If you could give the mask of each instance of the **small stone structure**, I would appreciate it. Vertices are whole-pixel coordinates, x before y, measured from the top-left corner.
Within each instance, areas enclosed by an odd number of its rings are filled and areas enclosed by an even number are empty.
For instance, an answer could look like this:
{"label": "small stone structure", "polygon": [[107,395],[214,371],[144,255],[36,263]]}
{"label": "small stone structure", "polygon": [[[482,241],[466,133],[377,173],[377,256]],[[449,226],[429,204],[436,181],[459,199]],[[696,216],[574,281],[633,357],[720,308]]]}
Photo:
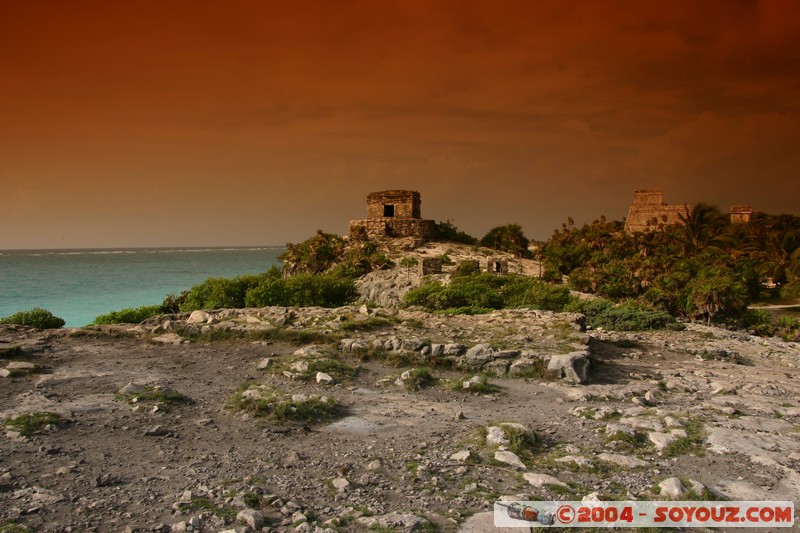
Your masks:
{"label": "small stone structure", "polygon": [[730,220],[732,224],[738,224],[736,223],[746,224],[750,223],[752,218],[752,207],[748,205],[732,205],[730,212]]}
{"label": "small stone structure", "polygon": [[425,220],[421,218],[421,200],[419,192],[403,190],[390,190],[370,193],[367,198],[367,218],[349,221],[349,236],[351,240],[379,240],[397,238],[412,238],[417,246],[431,239],[433,235],[435,224],[433,220]]}
{"label": "small stone structure", "polygon": [[634,192],[634,203],[630,206],[624,230],[628,233],[656,231],[666,225],[682,223],[681,216],[688,217],[690,210],[688,204],[664,204],[663,199],[663,190],[639,190]]}
{"label": "small stone structure", "polygon": [[423,276],[425,275],[438,274],[442,274],[442,261],[441,257],[425,257],[420,260],[418,264],[419,274]]}
{"label": "small stone structure", "polygon": [[508,260],[504,258],[494,257],[488,257],[487,260],[487,266],[486,270],[488,273],[503,274],[508,274],[509,268]]}

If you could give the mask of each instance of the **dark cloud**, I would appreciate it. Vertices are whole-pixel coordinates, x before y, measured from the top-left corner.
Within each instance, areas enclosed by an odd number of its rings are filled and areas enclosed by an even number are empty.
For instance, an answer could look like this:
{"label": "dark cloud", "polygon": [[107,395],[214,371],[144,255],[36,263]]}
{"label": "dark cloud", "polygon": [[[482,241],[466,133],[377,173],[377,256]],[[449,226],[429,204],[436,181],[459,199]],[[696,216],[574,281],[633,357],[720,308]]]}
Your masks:
{"label": "dark cloud", "polygon": [[[18,229],[0,239],[0,248],[35,246],[151,245],[276,243],[303,238],[317,228],[344,231],[347,218],[361,216],[366,193],[385,188],[420,189],[426,216],[452,219],[472,232],[483,233],[492,225],[516,220],[534,237],[544,238],[569,215],[579,221],[624,216],[633,188],[663,187],[670,202],[752,203],[756,209],[797,212],[800,122],[800,3],[791,0],[675,2],[516,1],[292,2],[233,1],[221,4],[182,1],[121,3],[82,0],[75,2],[4,2],[0,21],[0,183],[4,191],[0,224]],[[36,225],[19,224],[35,212]]]}

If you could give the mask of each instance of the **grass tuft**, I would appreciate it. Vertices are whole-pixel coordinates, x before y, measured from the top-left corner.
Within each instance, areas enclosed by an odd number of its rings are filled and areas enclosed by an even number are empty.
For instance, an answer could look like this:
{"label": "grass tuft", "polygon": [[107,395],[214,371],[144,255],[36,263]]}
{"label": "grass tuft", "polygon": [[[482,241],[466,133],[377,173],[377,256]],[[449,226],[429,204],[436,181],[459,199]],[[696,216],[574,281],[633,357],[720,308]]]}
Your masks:
{"label": "grass tuft", "polygon": [[4,421],[3,425],[16,431],[25,436],[36,432],[49,425],[62,426],[66,424],[67,420],[57,413],[47,412],[35,412],[20,415],[8,419]]}
{"label": "grass tuft", "polygon": [[470,382],[469,387],[465,389],[464,383],[470,380],[472,376],[465,376],[457,381],[450,382],[449,386],[452,390],[469,393],[494,394],[501,392],[501,387],[498,386],[489,382],[489,377],[485,374],[479,375],[480,381],[476,382]]}
{"label": "grass tuft", "polygon": [[406,389],[412,391],[420,390],[431,385],[436,381],[429,368],[424,367],[420,367],[418,368],[413,368],[401,374],[401,379],[403,382]]}
{"label": "grass tuft", "polygon": [[192,402],[188,397],[170,388],[147,385],[141,392],[127,395],[117,393],[115,398],[119,401],[125,401],[131,404],[144,403],[151,403],[163,406],[169,406]]}
{"label": "grass tuft", "polygon": [[179,504],[180,510],[192,512],[199,511],[204,511],[213,513],[216,516],[225,520],[234,520],[237,514],[236,510],[222,506],[217,505],[213,500],[203,497],[192,497],[190,502],[183,502]]}
{"label": "grass tuft", "polygon": [[245,412],[255,417],[263,417],[276,422],[301,421],[305,422],[320,421],[338,416],[341,410],[334,398],[314,395],[293,395],[270,385],[248,384],[242,384],[232,396],[228,403],[229,408],[236,412]]}
{"label": "grass tuft", "polygon": [[696,418],[689,418],[683,422],[683,428],[686,432],[688,436],[679,438],[668,445],[662,452],[663,456],[668,457],[675,457],[683,455],[690,455],[703,456],[705,453],[704,445],[706,433],[703,426],[703,422]]}

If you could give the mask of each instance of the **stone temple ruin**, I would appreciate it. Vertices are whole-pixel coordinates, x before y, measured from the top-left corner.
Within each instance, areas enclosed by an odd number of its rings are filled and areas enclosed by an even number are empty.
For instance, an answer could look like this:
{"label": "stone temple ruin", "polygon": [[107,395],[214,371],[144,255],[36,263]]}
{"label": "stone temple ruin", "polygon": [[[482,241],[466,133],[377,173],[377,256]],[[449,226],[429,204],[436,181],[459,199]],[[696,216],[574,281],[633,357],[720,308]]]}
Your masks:
{"label": "stone temple ruin", "polygon": [[[640,232],[658,231],[666,225],[683,223],[682,217],[688,217],[690,210],[689,204],[664,204],[663,199],[663,190],[639,190],[634,192],[634,203],[630,206],[625,226],[625,231],[630,234]],[[748,205],[732,205],[730,211],[730,221],[734,224],[749,224],[752,218],[752,208]]]}
{"label": "stone temple ruin", "polygon": [[408,240],[411,247],[419,246],[433,237],[435,221],[421,219],[421,202],[420,193],[416,191],[398,190],[390,190],[370,193],[367,198],[367,218],[349,221],[349,239],[354,240],[372,240],[401,239]]}
{"label": "stone temple ruin", "polygon": [[624,230],[629,233],[654,231],[665,225],[682,223],[681,216],[688,217],[690,210],[688,204],[664,204],[663,199],[663,190],[639,190],[634,192],[634,203],[630,206]]}
{"label": "stone temple ruin", "polygon": [[730,217],[731,223],[736,224],[747,224],[751,222],[752,216],[752,207],[748,205],[732,205],[730,212]]}

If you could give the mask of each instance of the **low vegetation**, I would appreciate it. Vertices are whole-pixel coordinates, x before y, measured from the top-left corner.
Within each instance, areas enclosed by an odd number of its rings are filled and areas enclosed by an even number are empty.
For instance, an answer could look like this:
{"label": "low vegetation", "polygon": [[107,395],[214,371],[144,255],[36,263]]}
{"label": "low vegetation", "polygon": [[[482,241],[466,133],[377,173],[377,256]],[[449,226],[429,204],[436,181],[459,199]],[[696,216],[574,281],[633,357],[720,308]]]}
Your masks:
{"label": "low vegetation", "polygon": [[284,279],[279,269],[273,269],[263,274],[242,276],[234,278],[211,278],[191,288],[180,303],[180,310],[186,312],[201,309],[234,308],[276,306],[291,306],[304,307],[308,306],[337,307],[348,304],[357,297],[357,291],[351,278],[333,273],[323,274],[303,273]]}
{"label": "low vegetation", "polygon": [[748,309],[743,315],[741,321],[741,326],[749,331],[753,334],[763,336],[777,336],[786,341],[800,342],[800,319],[787,315],[781,316],[776,319],[766,310],[754,309]]}
{"label": "low vegetation", "polygon": [[13,521],[5,521],[0,524],[0,533],[33,533],[33,530],[24,525],[17,523]]}
{"label": "low vegetation", "polygon": [[244,412],[255,417],[262,417],[272,421],[281,423],[293,421],[310,422],[321,421],[339,415],[340,409],[335,399],[331,397],[314,395],[292,394],[269,385],[246,384],[239,387],[227,403],[230,409],[236,412]]}
{"label": "low vegetation", "polygon": [[169,406],[186,403],[191,401],[188,397],[170,388],[148,385],[139,391],[128,394],[124,394],[118,393],[115,399],[127,402],[131,404],[137,404],[148,403],[163,406]]}
{"label": "low vegetation", "polygon": [[3,423],[4,426],[20,433],[21,435],[26,436],[39,431],[49,425],[58,427],[66,424],[66,420],[59,414],[50,412],[35,412],[33,413],[23,414],[7,419]]}
{"label": "low vegetation", "polygon": [[4,318],[0,318],[0,324],[9,324],[29,326],[41,329],[56,329],[61,328],[65,325],[65,321],[61,318],[55,316],[48,310],[40,308],[34,308],[29,310],[19,312]]}
{"label": "low vegetation", "polygon": [[[499,393],[501,390],[500,386],[490,383],[489,377],[485,374],[482,374],[478,376],[465,376],[458,380],[450,382],[449,386],[452,390],[467,393],[494,394]],[[468,387],[464,385],[468,383]],[[475,377],[479,378],[476,381]]]}
{"label": "low vegetation", "polygon": [[161,305],[154,305],[150,306],[143,306],[135,308],[126,308],[100,315],[93,320],[92,325],[126,324],[138,324],[151,317],[159,315],[164,312]]}
{"label": "low vegetation", "polygon": [[232,508],[219,505],[209,498],[193,496],[189,502],[180,502],[178,505],[179,510],[185,512],[209,512],[216,516],[225,520],[234,520],[238,512]]}
{"label": "low vegetation", "polygon": [[412,391],[420,390],[434,384],[436,380],[428,367],[419,367],[417,368],[413,368],[402,373],[400,378],[407,390]]}
{"label": "low vegetation", "polygon": [[284,372],[290,372],[293,378],[306,381],[314,379],[317,373],[320,372],[327,374],[338,381],[358,375],[361,369],[359,366],[354,366],[344,362],[334,357],[295,357],[289,356],[285,357],[274,358],[268,369],[272,374],[280,374]]}
{"label": "low vegetation", "polygon": [[480,244],[483,246],[514,254],[518,257],[527,258],[531,258],[532,254],[528,248],[530,243],[528,238],[524,234],[520,224],[508,224],[493,228],[481,239]]}
{"label": "low vegetation", "polygon": [[673,457],[690,454],[700,456],[704,455],[705,451],[704,445],[706,434],[702,420],[695,418],[689,418],[683,422],[682,429],[686,430],[686,437],[681,437],[667,445],[663,452],[664,457]]}
{"label": "low vegetation", "polygon": [[446,221],[438,222],[435,223],[433,240],[440,242],[446,242],[459,243],[469,245],[476,245],[480,242],[478,239],[458,229],[451,219]]}
{"label": "low vegetation", "polygon": [[546,310],[561,311],[571,299],[568,288],[551,285],[537,279],[518,275],[499,275],[478,273],[457,276],[447,285],[434,280],[408,292],[405,297],[405,303],[409,305],[419,305],[431,311],[441,311],[457,313],[472,313],[507,307],[527,307]]}
{"label": "low vegetation", "polygon": [[356,241],[350,242],[338,235],[325,233],[320,230],[316,235],[298,244],[288,243],[286,252],[281,256],[284,266],[284,273],[291,277],[300,274],[316,274],[331,273],[337,276],[352,278],[366,274],[374,270],[393,266],[392,261],[382,253],[374,242],[366,241]]}
{"label": "low vegetation", "polygon": [[570,219],[542,247],[540,257],[544,262],[546,271],[568,276],[570,288],[600,296],[616,302],[633,301],[638,308],[664,312],[675,317],[739,325],[746,319],[747,305],[752,300],[770,295],[797,296],[800,292],[800,216],[754,213],[750,224],[732,224],[729,217],[714,207],[701,203],[694,207],[682,223],[663,227],[658,231],[630,235],[624,232],[624,221],[606,221],[605,217],[578,228]]}

